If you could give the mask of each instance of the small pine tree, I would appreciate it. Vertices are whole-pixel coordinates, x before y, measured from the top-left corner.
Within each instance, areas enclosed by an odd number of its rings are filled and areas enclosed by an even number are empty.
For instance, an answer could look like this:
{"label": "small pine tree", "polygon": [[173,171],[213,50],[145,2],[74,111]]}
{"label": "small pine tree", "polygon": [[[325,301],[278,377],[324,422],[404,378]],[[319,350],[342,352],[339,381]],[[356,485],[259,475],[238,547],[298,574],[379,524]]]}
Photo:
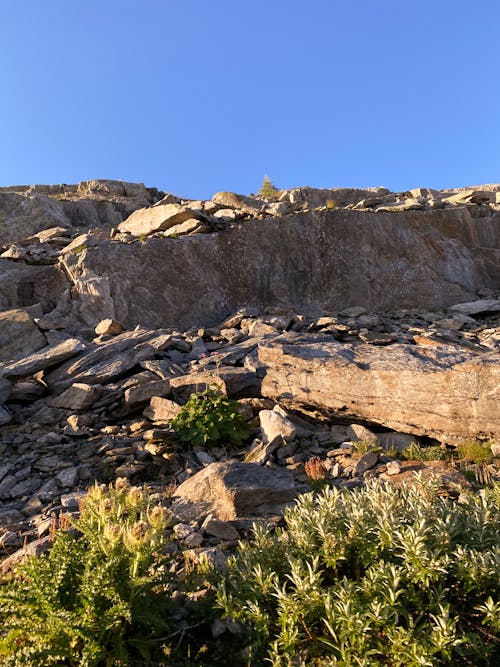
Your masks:
{"label": "small pine tree", "polygon": [[265,175],[263,183],[258,194],[259,197],[269,198],[273,199],[278,197],[280,193],[279,189],[275,187],[268,175]]}

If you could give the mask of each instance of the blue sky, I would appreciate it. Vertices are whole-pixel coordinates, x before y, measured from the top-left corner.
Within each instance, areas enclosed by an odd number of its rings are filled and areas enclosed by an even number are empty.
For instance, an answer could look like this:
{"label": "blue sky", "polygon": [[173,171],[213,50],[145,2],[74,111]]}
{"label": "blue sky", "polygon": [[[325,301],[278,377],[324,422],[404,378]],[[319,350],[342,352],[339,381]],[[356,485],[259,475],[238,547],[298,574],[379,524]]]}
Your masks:
{"label": "blue sky", "polygon": [[0,0],[0,185],[72,182],[94,178],[113,178],[140,182],[188,197],[210,197],[217,189],[246,193],[258,190],[266,173],[277,186],[354,187],[383,185],[398,191],[422,185],[439,188],[500,181],[500,2],[493,0],[202,0]]}

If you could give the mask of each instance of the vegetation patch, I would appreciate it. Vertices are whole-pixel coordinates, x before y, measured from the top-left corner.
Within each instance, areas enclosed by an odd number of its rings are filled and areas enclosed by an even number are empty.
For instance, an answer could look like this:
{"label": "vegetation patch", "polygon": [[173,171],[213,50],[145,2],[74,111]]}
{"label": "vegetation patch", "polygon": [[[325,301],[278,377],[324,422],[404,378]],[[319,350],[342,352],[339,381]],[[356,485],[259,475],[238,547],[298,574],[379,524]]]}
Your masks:
{"label": "vegetation patch", "polygon": [[321,494],[304,494],[285,515],[285,527],[275,533],[256,527],[254,543],[242,544],[237,555],[231,559],[229,574],[220,585],[217,599],[225,614],[252,627],[252,640],[248,648],[252,666],[267,662],[275,667],[292,665],[416,667],[426,665],[497,665],[500,660],[500,485],[481,495],[470,495],[462,505],[440,496],[437,485],[420,482],[419,487],[395,489],[376,482],[350,493],[327,487]]}
{"label": "vegetation patch", "polygon": [[213,388],[209,388],[205,391],[192,394],[189,399],[175,419],[171,423],[171,427],[176,431],[181,441],[203,446],[210,448],[226,441],[238,444],[249,436],[248,426],[240,411],[238,403]]}

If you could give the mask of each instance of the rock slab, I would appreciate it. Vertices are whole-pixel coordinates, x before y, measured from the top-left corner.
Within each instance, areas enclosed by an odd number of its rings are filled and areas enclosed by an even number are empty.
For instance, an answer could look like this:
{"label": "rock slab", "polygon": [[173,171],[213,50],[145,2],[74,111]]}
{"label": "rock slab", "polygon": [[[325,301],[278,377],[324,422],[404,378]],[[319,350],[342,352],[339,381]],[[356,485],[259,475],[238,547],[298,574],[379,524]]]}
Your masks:
{"label": "rock slab", "polygon": [[263,395],[291,406],[319,408],[336,415],[368,421],[402,432],[433,437],[442,442],[456,443],[477,438],[500,439],[500,361],[497,352],[475,353],[458,346],[423,347],[400,344],[382,348],[375,348],[366,344],[346,344],[325,341],[313,335],[297,336],[289,335],[263,344],[259,350],[259,359],[268,368],[262,387]]}

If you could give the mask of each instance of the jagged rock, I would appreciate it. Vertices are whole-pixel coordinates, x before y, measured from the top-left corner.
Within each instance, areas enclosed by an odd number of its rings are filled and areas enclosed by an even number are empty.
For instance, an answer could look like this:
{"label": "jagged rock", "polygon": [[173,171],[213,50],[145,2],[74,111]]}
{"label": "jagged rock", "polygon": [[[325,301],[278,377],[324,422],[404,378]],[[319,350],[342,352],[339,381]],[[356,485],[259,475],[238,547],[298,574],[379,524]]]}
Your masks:
{"label": "jagged rock", "polygon": [[26,196],[21,194],[11,193],[0,193],[0,246],[23,240],[42,230],[53,227],[72,227],[64,211],[64,207],[62,203],[45,195]]}
{"label": "jagged rock", "polygon": [[74,382],[84,382],[88,384],[104,384],[123,374],[145,359],[153,357],[160,350],[165,349],[170,341],[170,336],[161,330],[155,331],[141,329],[131,332],[126,332],[100,344],[95,348],[86,350],[80,354],[76,360],[71,360],[50,373],[46,376],[45,381],[53,391],[61,392]]}
{"label": "jagged rock", "polygon": [[4,311],[9,309],[24,308],[39,303],[45,312],[55,307],[56,303],[62,296],[69,282],[65,274],[57,266],[35,266],[14,262],[8,259],[0,258],[0,310]]}
{"label": "jagged rock", "polygon": [[86,349],[85,343],[78,339],[68,339],[60,343],[43,348],[38,352],[30,355],[19,361],[9,364],[0,365],[0,376],[10,379],[16,379],[30,376],[40,371],[44,371],[65,361],[73,357]]}
{"label": "jagged rock", "polygon": [[259,358],[267,367],[267,373],[263,381],[262,394],[290,405],[315,406],[338,415],[349,416],[379,424],[403,432],[429,436],[444,442],[474,439],[478,437],[500,438],[500,365],[497,353],[475,354],[460,347],[442,346],[431,348],[404,345],[376,348],[365,344],[353,345],[320,341],[311,336],[282,337],[280,341],[264,343],[259,349]]}
{"label": "jagged rock", "polygon": [[89,409],[102,394],[102,389],[100,385],[89,385],[84,383],[75,382],[69,388],[56,398],[52,399],[50,403],[52,407],[69,409],[74,410],[84,410]]}
{"label": "jagged rock", "polygon": [[170,384],[169,380],[155,380],[143,383],[136,386],[129,387],[125,391],[124,400],[125,404],[132,408],[137,407],[146,403],[153,397],[164,397],[168,395],[170,391]]}
{"label": "jagged rock", "polygon": [[237,518],[256,515],[277,514],[296,497],[296,490],[292,474],[288,470],[278,469],[271,469],[254,464],[228,461],[209,465],[182,483],[175,492],[172,511],[184,521],[201,520],[209,514],[222,521],[229,521]]}
{"label": "jagged rock", "polygon": [[192,219],[200,219],[200,215],[195,211],[185,206],[177,204],[162,204],[161,202],[155,206],[134,211],[125,221],[118,226],[119,231],[123,233],[128,233],[134,236],[146,236],[155,232],[163,231]]}
{"label": "jagged rock", "polygon": [[260,410],[259,415],[260,425],[262,432],[264,444],[271,443],[277,439],[275,438],[281,438],[281,442],[289,442],[295,438],[297,431],[292,422],[286,417],[274,410]]}

